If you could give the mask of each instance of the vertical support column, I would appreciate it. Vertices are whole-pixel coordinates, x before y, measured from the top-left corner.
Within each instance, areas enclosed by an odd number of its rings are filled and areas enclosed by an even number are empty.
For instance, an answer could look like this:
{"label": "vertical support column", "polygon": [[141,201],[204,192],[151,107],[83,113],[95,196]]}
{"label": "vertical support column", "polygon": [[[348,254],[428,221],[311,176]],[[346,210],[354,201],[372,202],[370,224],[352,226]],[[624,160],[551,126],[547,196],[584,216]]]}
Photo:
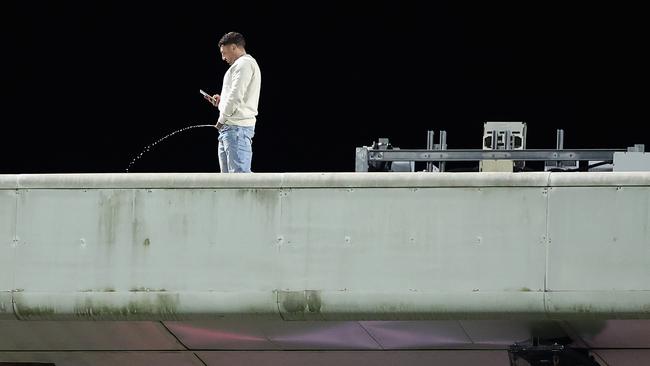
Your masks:
{"label": "vertical support column", "polygon": [[[439,145],[441,150],[445,150],[447,149],[446,138],[446,131],[440,131]],[[445,170],[445,162],[440,162],[439,165],[439,170],[440,172],[444,172]]]}
{"label": "vertical support column", "polygon": [[[429,150],[433,150],[434,148],[434,131],[432,130],[428,130],[427,133],[427,140],[426,149]],[[426,164],[426,171],[428,172],[432,172],[433,170],[433,162],[429,160]]]}
{"label": "vertical support column", "polygon": [[368,172],[368,148],[364,146],[365,147],[356,148],[355,171],[356,172]]}

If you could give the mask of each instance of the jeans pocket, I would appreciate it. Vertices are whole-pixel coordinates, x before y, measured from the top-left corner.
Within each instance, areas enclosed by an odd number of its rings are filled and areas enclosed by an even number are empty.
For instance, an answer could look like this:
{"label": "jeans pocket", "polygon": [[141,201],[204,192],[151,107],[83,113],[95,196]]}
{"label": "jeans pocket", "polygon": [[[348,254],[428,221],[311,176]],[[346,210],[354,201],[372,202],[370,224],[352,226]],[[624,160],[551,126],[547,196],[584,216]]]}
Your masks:
{"label": "jeans pocket", "polygon": [[251,150],[251,140],[246,132],[244,128],[239,128],[237,129],[236,138],[236,145],[239,150],[246,152],[250,152]]}

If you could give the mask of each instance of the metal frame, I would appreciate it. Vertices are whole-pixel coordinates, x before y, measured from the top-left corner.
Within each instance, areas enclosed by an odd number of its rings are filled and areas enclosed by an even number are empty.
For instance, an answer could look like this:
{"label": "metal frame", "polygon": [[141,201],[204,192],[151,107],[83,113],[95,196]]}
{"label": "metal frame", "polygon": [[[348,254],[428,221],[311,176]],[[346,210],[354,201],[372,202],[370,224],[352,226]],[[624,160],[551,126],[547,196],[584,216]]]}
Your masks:
{"label": "metal frame", "polygon": [[[404,161],[427,162],[468,161],[493,160],[549,161],[613,161],[613,153],[627,151],[627,149],[560,149],[496,150],[470,149],[448,149],[444,150],[422,149],[376,150],[366,147],[356,149],[356,162],[355,167],[357,172],[368,172],[368,162],[377,161]],[[440,171],[445,171],[442,163]]]}
{"label": "metal frame", "polygon": [[[511,160],[516,162],[545,161],[545,170],[552,169],[578,168],[580,161],[596,161],[613,163],[615,152],[644,152],[646,147],[642,144],[636,144],[626,149],[564,149],[564,133],[563,129],[558,129],[556,136],[556,149],[512,149],[510,132],[506,130],[504,145],[510,149],[499,149],[497,145],[497,130],[492,130],[492,149],[447,149],[446,137],[446,131],[440,131],[439,144],[434,144],[434,131],[427,131],[427,149],[410,149],[390,148],[387,138],[380,139],[381,144],[356,148],[355,172],[368,172],[372,162],[395,162],[400,161],[427,162],[425,171],[430,172],[436,171],[445,172],[445,162],[475,161],[490,160]],[[438,162],[438,168],[433,164]]]}

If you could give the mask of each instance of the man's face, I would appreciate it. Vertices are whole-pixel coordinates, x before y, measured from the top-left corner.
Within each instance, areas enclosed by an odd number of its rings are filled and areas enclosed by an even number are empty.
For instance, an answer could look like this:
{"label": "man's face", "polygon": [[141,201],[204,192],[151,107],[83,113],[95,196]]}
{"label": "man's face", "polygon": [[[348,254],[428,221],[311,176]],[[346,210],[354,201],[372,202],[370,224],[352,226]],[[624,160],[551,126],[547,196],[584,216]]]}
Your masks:
{"label": "man's face", "polygon": [[220,46],[220,51],[222,58],[222,60],[226,61],[229,65],[232,65],[235,60],[236,52],[236,45],[234,44],[226,44],[228,45],[224,45]]}

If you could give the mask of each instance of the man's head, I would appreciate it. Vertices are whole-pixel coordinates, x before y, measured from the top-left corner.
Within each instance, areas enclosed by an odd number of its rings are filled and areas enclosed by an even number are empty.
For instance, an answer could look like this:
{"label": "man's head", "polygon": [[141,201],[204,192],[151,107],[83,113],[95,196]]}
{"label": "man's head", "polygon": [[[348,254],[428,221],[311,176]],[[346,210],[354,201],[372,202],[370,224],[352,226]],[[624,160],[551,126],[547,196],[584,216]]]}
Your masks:
{"label": "man's head", "polygon": [[229,64],[232,65],[236,59],[246,53],[245,48],[245,40],[242,34],[235,32],[228,32],[221,38],[218,44],[222,58],[225,61]]}

